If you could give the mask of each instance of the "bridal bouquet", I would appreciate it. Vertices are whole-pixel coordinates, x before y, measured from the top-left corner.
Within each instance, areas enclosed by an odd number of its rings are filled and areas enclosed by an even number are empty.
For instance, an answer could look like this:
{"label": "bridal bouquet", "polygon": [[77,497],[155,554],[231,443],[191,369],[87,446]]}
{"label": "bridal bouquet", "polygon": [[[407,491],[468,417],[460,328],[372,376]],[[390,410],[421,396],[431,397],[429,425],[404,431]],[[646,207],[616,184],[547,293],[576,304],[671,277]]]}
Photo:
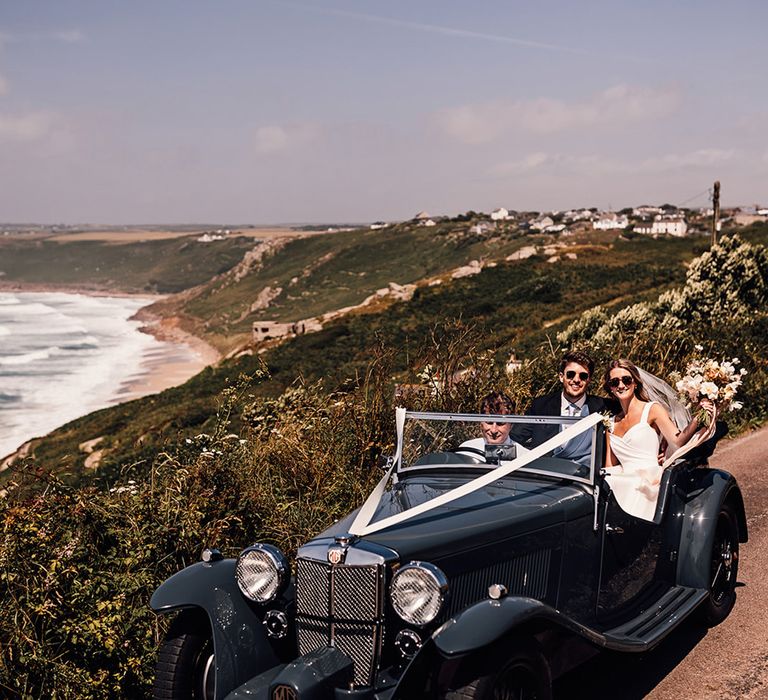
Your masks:
{"label": "bridal bouquet", "polygon": [[[676,381],[675,386],[683,403],[689,408],[696,407],[704,398],[713,401],[718,414],[727,410],[732,411],[742,408],[742,402],[734,400],[743,377],[747,373],[744,368],[736,369],[739,362],[738,358],[719,362],[711,358],[698,358],[690,362],[684,375]],[[707,425],[709,421],[709,415],[701,408],[696,415],[700,423]],[[702,346],[695,346],[698,351],[702,350]]]}

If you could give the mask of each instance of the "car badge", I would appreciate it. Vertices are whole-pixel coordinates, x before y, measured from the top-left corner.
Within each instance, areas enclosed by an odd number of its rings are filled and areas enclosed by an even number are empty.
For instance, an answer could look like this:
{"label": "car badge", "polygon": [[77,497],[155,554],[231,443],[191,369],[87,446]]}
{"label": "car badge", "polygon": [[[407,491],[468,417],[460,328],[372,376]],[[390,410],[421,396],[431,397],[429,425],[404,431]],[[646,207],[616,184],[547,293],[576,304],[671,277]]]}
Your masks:
{"label": "car badge", "polygon": [[298,697],[296,691],[291,686],[283,685],[279,685],[274,688],[272,695],[272,700],[297,700]]}
{"label": "car badge", "polygon": [[344,545],[335,544],[329,546],[327,556],[328,560],[331,564],[336,565],[343,563],[346,557],[347,549]]}
{"label": "car badge", "polygon": [[348,548],[356,539],[356,537],[348,533],[342,533],[334,536],[334,544],[329,546],[327,554],[328,561],[333,565],[342,564],[346,558]]}

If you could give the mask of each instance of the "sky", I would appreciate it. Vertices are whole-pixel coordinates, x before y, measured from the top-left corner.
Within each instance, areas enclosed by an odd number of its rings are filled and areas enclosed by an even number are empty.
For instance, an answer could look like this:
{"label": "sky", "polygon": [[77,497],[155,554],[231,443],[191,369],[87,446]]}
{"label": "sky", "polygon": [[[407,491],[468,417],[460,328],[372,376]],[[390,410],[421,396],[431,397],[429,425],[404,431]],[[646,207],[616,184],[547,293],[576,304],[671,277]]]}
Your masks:
{"label": "sky", "polygon": [[722,205],[768,204],[768,40],[768,4],[762,0],[602,0],[484,0],[216,0],[66,0],[0,0],[0,221],[77,224],[357,222],[406,219],[423,210],[435,215],[495,209],[560,210],[584,206],[616,209],[645,203],[707,206],[713,181],[720,180]]}

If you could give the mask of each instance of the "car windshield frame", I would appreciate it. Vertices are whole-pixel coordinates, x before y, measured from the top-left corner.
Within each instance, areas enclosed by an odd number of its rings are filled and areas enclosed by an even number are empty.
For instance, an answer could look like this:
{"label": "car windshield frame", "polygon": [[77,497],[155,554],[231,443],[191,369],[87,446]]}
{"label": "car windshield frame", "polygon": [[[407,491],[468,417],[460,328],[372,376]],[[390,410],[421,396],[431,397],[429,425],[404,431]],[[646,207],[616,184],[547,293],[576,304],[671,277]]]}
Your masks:
{"label": "car windshield frame", "polygon": [[[404,437],[407,423],[411,421],[444,421],[467,423],[497,422],[536,426],[551,425],[562,426],[561,430],[576,425],[583,417],[555,416],[540,416],[509,414],[476,414],[441,412],[429,412],[404,410],[403,427],[398,426],[398,448],[395,460],[395,473],[401,478],[417,472],[432,471],[440,471],[444,473],[458,472],[466,469],[487,471],[495,469],[502,465],[510,465],[514,461],[501,461],[497,463],[469,463],[403,464]],[[540,457],[525,465],[521,466],[512,473],[530,474],[572,481],[590,486],[594,486],[602,464],[602,455],[598,454],[600,423],[597,423],[586,429],[592,433],[590,458],[588,466],[572,460],[553,457]],[[451,451],[459,452],[459,445]]]}

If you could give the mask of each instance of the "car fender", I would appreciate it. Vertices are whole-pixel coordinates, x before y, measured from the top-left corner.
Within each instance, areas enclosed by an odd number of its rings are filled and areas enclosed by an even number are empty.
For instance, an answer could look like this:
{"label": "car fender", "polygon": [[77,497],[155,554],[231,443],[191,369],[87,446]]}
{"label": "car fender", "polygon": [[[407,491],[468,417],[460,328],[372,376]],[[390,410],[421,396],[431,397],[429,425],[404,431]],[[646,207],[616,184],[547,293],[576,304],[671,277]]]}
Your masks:
{"label": "car fender", "polygon": [[576,622],[539,600],[522,596],[509,596],[498,600],[487,599],[473,605],[445,623],[433,636],[438,651],[445,657],[461,656],[484,648],[510,634],[513,630],[529,623],[542,622],[573,632],[599,645],[603,645],[604,641],[601,635]]}
{"label": "car fender", "polygon": [[446,622],[427,640],[405,669],[390,700],[405,700],[422,695],[427,685],[427,677],[434,676],[432,687],[442,687],[460,667],[468,655],[494,647],[495,643],[523,627],[530,633],[532,623],[539,626],[559,627],[582,637],[598,646],[605,646],[605,640],[601,635],[573,621],[539,600],[521,596],[511,596],[496,600],[486,599],[471,606]]}
{"label": "car fender", "polygon": [[169,578],[157,588],[151,598],[150,605],[155,612],[161,614],[183,609],[195,608],[203,610],[207,615],[212,629],[216,669],[216,697],[221,698],[253,676],[275,666],[279,661],[270,643],[256,609],[245,599],[237,586],[235,576],[236,559],[224,559],[211,562],[199,562],[185,568]]}
{"label": "car fender", "polygon": [[678,585],[708,590],[710,583],[711,550],[713,545],[715,530],[713,526],[723,503],[729,501],[735,510],[739,525],[740,541],[745,542],[747,538],[747,526],[742,494],[733,476],[726,471],[714,469],[702,468],[692,470],[687,490],[689,495],[678,517],[683,517],[681,532],[676,576]]}

